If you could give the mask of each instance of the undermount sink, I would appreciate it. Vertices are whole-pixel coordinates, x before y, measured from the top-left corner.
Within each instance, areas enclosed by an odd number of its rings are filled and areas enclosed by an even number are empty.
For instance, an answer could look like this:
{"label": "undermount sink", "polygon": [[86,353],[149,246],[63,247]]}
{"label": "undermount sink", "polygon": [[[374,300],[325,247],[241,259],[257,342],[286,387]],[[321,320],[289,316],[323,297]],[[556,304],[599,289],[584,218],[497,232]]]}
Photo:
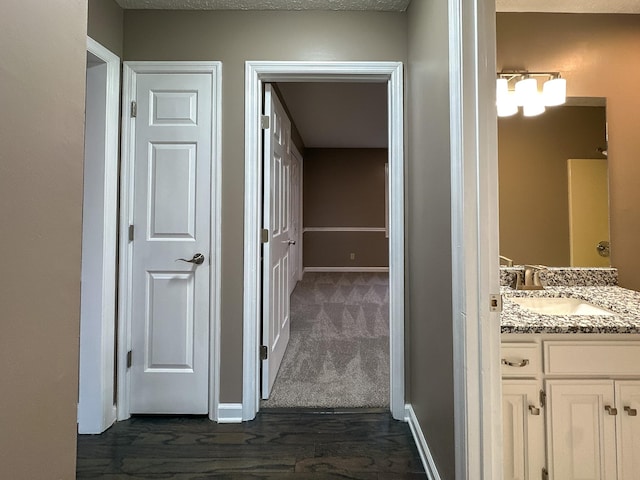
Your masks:
{"label": "undermount sink", "polygon": [[566,297],[509,297],[510,300],[518,304],[522,307],[536,313],[547,315],[614,315],[614,313],[609,310],[599,307],[581,299]]}

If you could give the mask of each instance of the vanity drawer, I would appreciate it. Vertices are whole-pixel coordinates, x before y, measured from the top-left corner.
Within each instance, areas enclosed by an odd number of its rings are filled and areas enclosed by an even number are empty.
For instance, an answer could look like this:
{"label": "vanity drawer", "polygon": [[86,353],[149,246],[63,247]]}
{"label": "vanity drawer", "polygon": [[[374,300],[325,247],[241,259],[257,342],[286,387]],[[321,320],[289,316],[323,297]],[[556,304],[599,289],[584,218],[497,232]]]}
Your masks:
{"label": "vanity drawer", "polygon": [[545,359],[544,366],[545,374],[562,375],[640,375],[640,342],[634,341],[588,341],[584,342],[568,341],[545,341],[544,346]]}
{"label": "vanity drawer", "polygon": [[539,343],[501,343],[501,368],[502,376],[509,377],[529,377],[542,373],[542,367],[541,348]]}

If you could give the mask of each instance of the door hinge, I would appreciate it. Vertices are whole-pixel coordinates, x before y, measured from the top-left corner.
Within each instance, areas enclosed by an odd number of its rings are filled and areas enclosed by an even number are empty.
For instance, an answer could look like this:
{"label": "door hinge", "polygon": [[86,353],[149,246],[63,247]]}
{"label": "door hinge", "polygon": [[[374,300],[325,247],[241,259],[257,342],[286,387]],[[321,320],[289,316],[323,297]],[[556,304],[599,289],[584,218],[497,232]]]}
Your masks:
{"label": "door hinge", "polygon": [[132,364],[132,352],[131,350],[127,352],[126,360],[126,364],[127,368],[131,368]]}
{"label": "door hinge", "polygon": [[270,128],[270,117],[267,115],[261,115],[260,122],[262,130],[263,129],[265,129],[265,130]]}
{"label": "door hinge", "polygon": [[545,390],[540,390],[539,395],[540,404],[541,408],[544,408],[546,405],[546,393],[543,391]]}
{"label": "door hinge", "polygon": [[502,312],[502,298],[500,294],[490,294],[490,312]]}
{"label": "door hinge", "polygon": [[262,229],[261,232],[261,243],[268,243],[269,241],[269,230],[267,229]]}
{"label": "door hinge", "polygon": [[137,102],[132,100],[130,110],[130,114],[131,118],[136,118],[137,116]]}
{"label": "door hinge", "polygon": [[132,242],[134,239],[134,226],[135,225],[131,224],[128,229],[128,238],[129,242]]}
{"label": "door hinge", "polygon": [[268,356],[268,350],[267,346],[263,345],[260,348],[260,359],[263,360],[267,360]]}
{"label": "door hinge", "polygon": [[549,476],[548,471],[546,468],[543,468],[542,471],[542,480],[549,480]]}

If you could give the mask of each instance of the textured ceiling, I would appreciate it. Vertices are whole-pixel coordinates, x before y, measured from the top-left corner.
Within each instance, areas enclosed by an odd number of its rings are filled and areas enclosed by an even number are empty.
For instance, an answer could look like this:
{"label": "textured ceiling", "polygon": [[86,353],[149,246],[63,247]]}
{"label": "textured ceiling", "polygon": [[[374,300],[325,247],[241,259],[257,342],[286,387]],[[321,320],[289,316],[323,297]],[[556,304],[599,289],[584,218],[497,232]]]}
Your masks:
{"label": "textured ceiling", "polygon": [[187,10],[344,10],[397,11],[405,11],[411,0],[116,0],[119,5],[126,9],[164,9]]}
{"label": "textured ceiling", "polygon": [[496,0],[496,8],[498,12],[541,12],[564,13],[609,13],[640,14],[640,0]]}

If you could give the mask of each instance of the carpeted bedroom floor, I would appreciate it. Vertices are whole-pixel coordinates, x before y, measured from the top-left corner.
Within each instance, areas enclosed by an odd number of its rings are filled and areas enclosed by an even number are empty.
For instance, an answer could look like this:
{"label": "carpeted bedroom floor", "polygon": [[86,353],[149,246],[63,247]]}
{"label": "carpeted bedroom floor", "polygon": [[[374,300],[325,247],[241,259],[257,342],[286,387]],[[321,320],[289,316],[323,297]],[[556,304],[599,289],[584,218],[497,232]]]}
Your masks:
{"label": "carpeted bedroom floor", "polygon": [[306,273],[293,292],[291,298],[291,331],[290,340],[269,399],[261,404],[262,408],[308,407],[327,408],[389,407],[389,285],[387,273]]}

